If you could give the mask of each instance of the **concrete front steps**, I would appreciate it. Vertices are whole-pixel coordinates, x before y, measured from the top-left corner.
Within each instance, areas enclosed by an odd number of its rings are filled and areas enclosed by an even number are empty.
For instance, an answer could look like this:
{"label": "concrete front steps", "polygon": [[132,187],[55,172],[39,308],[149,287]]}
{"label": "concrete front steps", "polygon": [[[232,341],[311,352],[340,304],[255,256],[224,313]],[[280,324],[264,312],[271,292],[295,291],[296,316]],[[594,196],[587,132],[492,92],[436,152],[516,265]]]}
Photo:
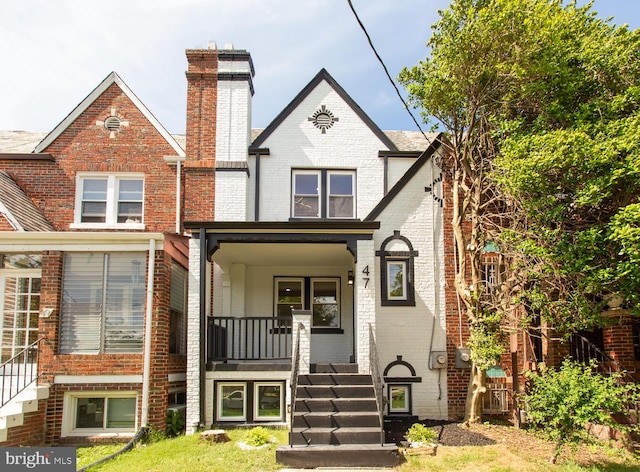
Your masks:
{"label": "concrete front steps", "polygon": [[377,406],[372,378],[368,375],[357,374],[357,364],[319,364],[311,366],[311,374],[299,375],[289,446],[279,447],[276,452],[276,461],[287,466],[303,468],[332,467],[393,467],[399,464],[400,458],[397,446],[393,444],[384,444],[384,435]]}
{"label": "concrete front steps", "polygon": [[13,427],[22,426],[24,422],[24,415],[38,410],[39,400],[48,398],[49,394],[49,386],[33,386],[28,387],[0,409],[0,443],[7,440],[9,428]]}

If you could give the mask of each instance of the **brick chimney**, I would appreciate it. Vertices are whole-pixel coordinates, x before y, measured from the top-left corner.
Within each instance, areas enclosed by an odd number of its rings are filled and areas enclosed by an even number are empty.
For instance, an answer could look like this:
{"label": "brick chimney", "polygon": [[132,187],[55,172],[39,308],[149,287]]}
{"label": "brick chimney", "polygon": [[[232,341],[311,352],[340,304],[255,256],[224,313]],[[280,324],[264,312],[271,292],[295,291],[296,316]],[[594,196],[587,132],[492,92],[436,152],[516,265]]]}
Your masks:
{"label": "brick chimney", "polygon": [[[226,45],[224,49],[218,49],[215,43],[210,43],[206,49],[191,49],[186,51],[188,66],[186,74],[188,85],[187,94],[186,150],[187,158],[185,164],[185,220],[197,221],[228,220],[246,220],[248,176],[247,155],[250,143],[251,121],[251,100],[253,93],[253,65],[249,52],[242,50],[235,50],[232,45]],[[241,179],[238,173],[244,174]]]}

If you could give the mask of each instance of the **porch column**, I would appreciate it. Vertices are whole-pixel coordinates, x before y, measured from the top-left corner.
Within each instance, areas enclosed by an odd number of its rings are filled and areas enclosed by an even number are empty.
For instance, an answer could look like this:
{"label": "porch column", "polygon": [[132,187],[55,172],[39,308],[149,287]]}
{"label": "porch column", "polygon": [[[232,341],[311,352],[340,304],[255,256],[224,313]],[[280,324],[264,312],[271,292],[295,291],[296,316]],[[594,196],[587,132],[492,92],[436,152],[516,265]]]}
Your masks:
{"label": "porch column", "polygon": [[[292,310],[292,341],[294,344],[299,332],[300,339],[299,362],[298,374],[308,374],[310,370],[311,344],[311,310]],[[295,349],[295,343],[292,348]]]}
{"label": "porch column", "polygon": [[359,373],[369,374],[369,325],[371,324],[375,333],[376,303],[376,288],[378,285],[374,246],[374,240],[358,240],[357,245],[357,256],[358,258],[355,269],[354,292],[355,290],[354,311],[354,315],[356,318],[356,349],[358,368]]}
{"label": "porch column", "polygon": [[200,344],[204,337],[200,321],[200,281],[201,277],[200,262],[200,254],[201,244],[199,239],[193,238],[189,240],[189,270],[188,293],[187,336],[187,349],[186,404],[187,408],[186,415],[186,434],[195,434],[203,418],[200,417],[200,384],[205,381],[201,376]]}

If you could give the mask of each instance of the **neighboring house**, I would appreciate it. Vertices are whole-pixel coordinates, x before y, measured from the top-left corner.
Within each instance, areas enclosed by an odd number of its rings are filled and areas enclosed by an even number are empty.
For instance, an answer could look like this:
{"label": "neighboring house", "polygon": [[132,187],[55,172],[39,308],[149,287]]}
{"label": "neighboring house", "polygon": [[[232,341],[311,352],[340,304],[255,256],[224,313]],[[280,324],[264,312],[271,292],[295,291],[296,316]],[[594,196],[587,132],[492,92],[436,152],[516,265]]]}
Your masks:
{"label": "neighboring house", "polygon": [[[164,430],[168,408],[185,403],[186,379],[186,306],[188,254],[187,238],[179,235],[183,195],[176,199],[178,162],[184,160],[184,150],[115,73],[111,73],[54,129],[45,135],[4,131],[0,137],[0,354],[2,358],[2,392],[3,405],[0,409],[0,446],[108,440],[131,437],[139,427],[149,423]],[[17,387],[37,375],[37,389],[32,385],[16,397]]]}

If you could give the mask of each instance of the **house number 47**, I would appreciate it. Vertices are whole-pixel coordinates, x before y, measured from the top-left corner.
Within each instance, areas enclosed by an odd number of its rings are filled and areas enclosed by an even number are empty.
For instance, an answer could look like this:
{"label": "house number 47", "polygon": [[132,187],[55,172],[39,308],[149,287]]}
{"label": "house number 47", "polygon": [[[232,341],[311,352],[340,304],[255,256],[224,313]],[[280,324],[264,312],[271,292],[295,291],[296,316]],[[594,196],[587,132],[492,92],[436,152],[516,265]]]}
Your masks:
{"label": "house number 47", "polygon": [[367,264],[361,272],[367,276],[363,277],[364,284],[364,288],[366,289],[368,285],[370,278],[368,277],[369,275],[369,267]]}

